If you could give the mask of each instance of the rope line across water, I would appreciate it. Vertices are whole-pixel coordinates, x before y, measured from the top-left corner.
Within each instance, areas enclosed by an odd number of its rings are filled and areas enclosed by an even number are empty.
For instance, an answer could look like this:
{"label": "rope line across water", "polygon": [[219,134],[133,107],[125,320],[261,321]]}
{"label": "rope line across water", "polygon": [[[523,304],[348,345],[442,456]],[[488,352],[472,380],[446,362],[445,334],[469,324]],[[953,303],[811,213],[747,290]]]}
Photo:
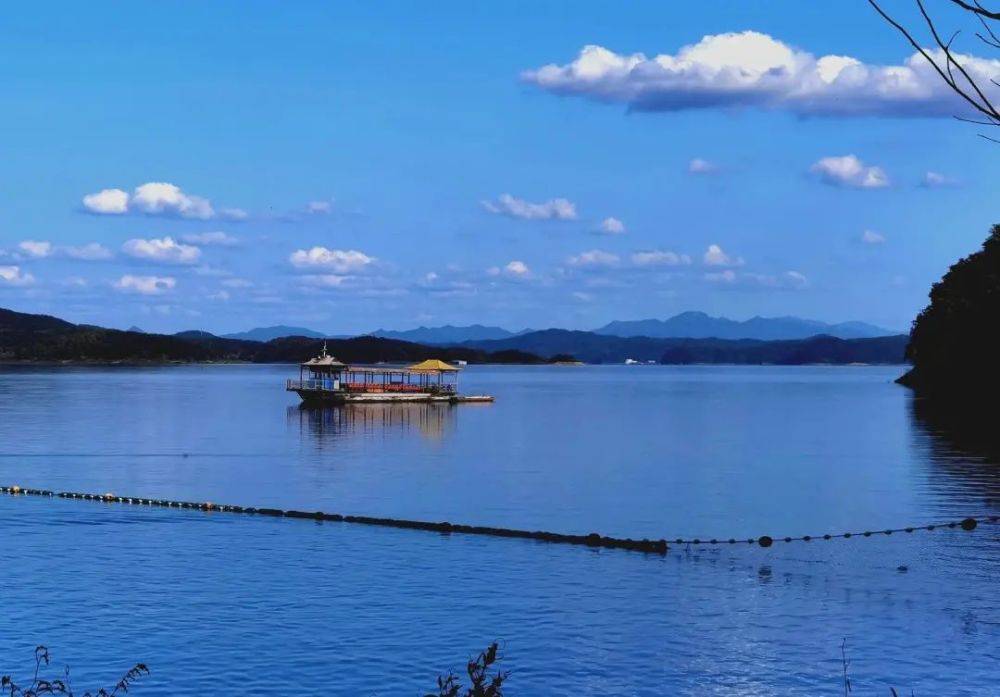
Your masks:
{"label": "rope line across water", "polygon": [[682,538],[654,540],[610,537],[594,533],[578,535],[481,526],[340,514],[214,504],[210,502],[193,502],[120,496],[110,493],[100,494],[65,492],[26,488],[14,486],[0,486],[0,494],[66,498],[111,503],[187,509],[325,521],[437,532],[528,539],[554,543],[582,545],[592,547],[622,549],[650,553],[665,554],[670,546],[713,546],[746,544],[769,548],[777,542],[804,542],[859,538],[944,529],[960,529],[971,533],[979,524],[1000,522],[999,515],[966,517],[960,520],[939,523],[862,532],[778,537],[764,535],[754,538]]}

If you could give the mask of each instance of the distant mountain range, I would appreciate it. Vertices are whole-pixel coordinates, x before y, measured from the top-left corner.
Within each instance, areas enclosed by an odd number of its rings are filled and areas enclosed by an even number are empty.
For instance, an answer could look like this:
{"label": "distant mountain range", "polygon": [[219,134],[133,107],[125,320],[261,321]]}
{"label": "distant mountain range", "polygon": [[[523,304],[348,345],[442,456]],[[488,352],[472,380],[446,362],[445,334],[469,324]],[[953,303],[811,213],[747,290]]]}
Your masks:
{"label": "distant mountain range", "polygon": [[522,351],[548,359],[575,359],[588,363],[621,363],[627,360],[673,364],[845,364],[855,363],[894,364],[904,363],[905,349],[909,338],[905,335],[846,339],[825,335],[818,335],[803,339],[777,340],[697,338],[616,337],[591,332],[550,329],[498,340],[465,342],[460,346],[487,351]]}
{"label": "distant mountain range", "polygon": [[215,336],[204,331],[189,331],[166,335],[115,330],[85,325],[75,325],[55,317],[28,314],[0,309],[0,361],[99,362],[198,362],[237,361],[267,363],[297,363],[317,355],[325,342],[331,354],[348,363],[417,361],[432,358],[473,363],[534,363],[578,360],[589,363],[623,363],[627,360],[673,364],[775,364],[779,365],[868,363],[903,364],[908,335],[845,339],[822,334],[804,339],[776,340],[700,338],[619,337],[591,332],[554,329],[530,332],[499,339],[485,339],[446,345],[419,343],[369,335],[351,338],[283,337],[264,342]]}
{"label": "distant mountain range", "polygon": [[298,363],[318,355],[326,342],[329,352],[347,363],[409,363],[434,358],[472,363],[540,363],[543,359],[517,351],[492,353],[469,347],[441,347],[370,336],[324,340],[300,336],[280,338],[265,342],[220,337],[197,330],[168,335],[110,329],[87,325],[76,325],[55,317],[22,313],[0,308],[0,362],[133,363],[245,362],[266,363]]}
{"label": "distant mountain range", "polygon": [[[702,312],[685,312],[665,320],[651,319],[623,321],[614,321],[591,331],[596,334],[621,337],[677,338],[699,338],[775,340],[802,339],[819,335],[825,335],[843,339],[870,338],[895,335],[902,333],[861,322],[845,322],[833,324],[794,317],[755,317],[745,321],[732,320],[722,317],[714,317]],[[447,325],[435,327],[422,326],[412,330],[397,330],[379,329],[369,335],[425,344],[447,345],[478,341],[489,341],[506,339],[532,333],[532,330],[511,331],[500,327],[475,324],[466,326]],[[290,336],[303,336],[317,338],[337,336],[305,328],[279,325],[257,328],[245,332],[222,335],[226,338],[263,341]]]}
{"label": "distant mountain range", "polygon": [[499,340],[522,334],[528,331],[514,332],[498,327],[476,324],[467,326],[460,326],[446,325],[438,327],[427,327],[423,326],[412,330],[396,331],[380,329],[371,333],[374,336],[431,344],[454,344],[473,341]]}
{"label": "distant mountain range", "polygon": [[802,339],[819,335],[825,335],[843,339],[869,338],[894,335],[900,333],[862,322],[846,322],[834,324],[794,317],[777,317],[773,318],[755,317],[745,321],[738,321],[720,317],[713,317],[702,312],[685,312],[665,320],[652,319],[628,321],[614,321],[593,331],[598,334],[622,337],[644,336],[654,338],[699,338],[777,340]]}
{"label": "distant mountain range", "polygon": [[259,327],[243,332],[220,335],[222,338],[265,342],[280,338],[296,336],[301,336],[311,338],[326,338],[331,335],[305,328],[282,325],[275,325],[277,326]]}

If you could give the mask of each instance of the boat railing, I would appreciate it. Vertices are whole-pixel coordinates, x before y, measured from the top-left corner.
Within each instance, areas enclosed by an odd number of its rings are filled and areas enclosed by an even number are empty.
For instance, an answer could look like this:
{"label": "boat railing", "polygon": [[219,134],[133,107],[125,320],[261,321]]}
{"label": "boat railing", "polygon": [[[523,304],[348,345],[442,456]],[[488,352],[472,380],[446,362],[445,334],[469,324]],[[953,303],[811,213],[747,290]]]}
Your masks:
{"label": "boat railing", "polygon": [[292,379],[287,379],[286,386],[286,390],[325,390],[334,391],[334,384],[331,380],[311,379],[304,379],[300,380]]}
{"label": "boat railing", "polygon": [[403,383],[353,383],[341,381],[337,383],[331,380],[319,379],[287,379],[286,384],[286,390],[330,391],[360,393],[419,393],[428,392],[434,394],[454,394],[456,389],[454,384],[426,385]]}

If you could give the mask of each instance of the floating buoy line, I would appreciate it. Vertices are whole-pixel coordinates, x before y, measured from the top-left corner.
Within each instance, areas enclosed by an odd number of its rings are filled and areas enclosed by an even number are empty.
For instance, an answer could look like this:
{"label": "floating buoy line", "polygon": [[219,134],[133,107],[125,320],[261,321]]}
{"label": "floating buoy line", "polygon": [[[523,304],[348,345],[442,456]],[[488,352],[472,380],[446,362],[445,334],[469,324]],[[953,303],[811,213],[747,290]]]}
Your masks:
{"label": "floating buoy line", "polygon": [[1,494],[86,500],[96,502],[158,507],[312,520],[435,532],[527,539],[553,543],[569,544],[600,548],[622,549],[657,554],[666,554],[670,546],[715,546],[743,544],[769,548],[778,543],[825,541],[916,533],[922,531],[951,530],[975,531],[980,524],[1000,522],[1000,515],[974,516],[946,522],[886,529],[830,534],[777,537],[766,535],[743,538],[710,538],[640,539],[609,537],[594,533],[583,535],[482,526],[341,514],[215,504],[211,502],[195,502],[114,495],[110,492],[102,494],[66,492],[27,488],[14,486],[0,486]]}

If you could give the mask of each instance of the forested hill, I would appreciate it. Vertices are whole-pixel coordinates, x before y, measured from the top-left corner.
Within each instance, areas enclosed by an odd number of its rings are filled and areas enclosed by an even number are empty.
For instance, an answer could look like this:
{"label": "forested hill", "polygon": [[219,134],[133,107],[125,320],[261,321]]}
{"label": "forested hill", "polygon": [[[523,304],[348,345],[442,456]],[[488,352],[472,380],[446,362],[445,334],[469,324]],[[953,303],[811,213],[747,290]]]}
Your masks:
{"label": "forested hill", "polygon": [[645,362],[651,361],[672,364],[844,364],[859,363],[882,364],[903,364],[907,339],[906,335],[859,339],[843,339],[822,335],[805,339],[776,341],[631,337],[614,337],[587,332],[551,329],[493,341],[466,342],[461,345],[489,351],[506,350],[520,350],[548,358],[557,354],[570,355],[587,363],[619,363],[629,359]]}
{"label": "forested hill", "polygon": [[[237,361],[267,363],[298,363],[320,354],[324,341],[307,337],[288,337],[265,342],[226,339],[203,332],[186,332],[176,335],[162,335],[73,324],[54,317],[21,313],[0,308],[0,362],[39,362],[148,363]],[[539,363],[539,357],[515,350],[488,351],[469,347],[433,347],[409,342],[366,336],[327,341],[328,351],[343,361],[357,363],[380,362],[415,362],[435,357],[448,361],[463,360],[473,363]]]}
{"label": "forested hill", "polygon": [[[907,336],[844,340],[829,336],[783,341],[703,339],[661,339],[645,337],[615,337],[580,331],[546,330],[503,339],[448,346],[435,346],[371,336],[326,340],[329,353],[347,363],[414,362],[429,358],[474,363],[539,363],[548,360],[579,360],[589,363],[623,363],[626,359],[672,364],[848,364],[852,363],[903,364]],[[54,317],[26,314],[0,309],[0,361],[73,362],[190,362],[233,361],[267,363],[299,363],[320,353],[324,340],[307,337],[286,337],[264,342],[226,338],[199,331],[162,335],[73,324]]]}

